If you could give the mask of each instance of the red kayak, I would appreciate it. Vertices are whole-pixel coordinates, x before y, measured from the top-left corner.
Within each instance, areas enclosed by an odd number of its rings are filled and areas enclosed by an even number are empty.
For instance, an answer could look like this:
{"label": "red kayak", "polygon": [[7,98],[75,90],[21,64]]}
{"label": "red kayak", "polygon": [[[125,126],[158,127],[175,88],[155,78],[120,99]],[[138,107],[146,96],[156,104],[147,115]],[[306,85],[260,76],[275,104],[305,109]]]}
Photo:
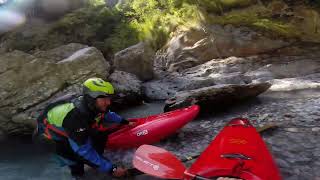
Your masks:
{"label": "red kayak", "polygon": [[280,180],[282,179],[278,169],[266,145],[256,130],[247,119],[236,118],[230,121],[192,165],[189,169],[186,169],[179,159],[170,153],[160,148],[154,146],[146,145],[141,146],[136,152],[133,161],[134,166],[141,171],[157,177],[169,179],[186,179],[184,180],[199,179],[206,180],[219,177],[229,177],[240,178],[244,180]]}
{"label": "red kayak", "polygon": [[266,145],[260,136],[260,135],[247,119],[239,119],[232,119],[211,143],[208,147],[200,156],[194,164],[187,170],[186,174],[194,174],[206,177],[228,176],[241,178],[247,180],[280,180],[281,177],[277,167]]}
{"label": "red kayak", "polygon": [[106,148],[111,149],[125,149],[129,148],[138,147],[143,144],[150,144],[158,142],[160,140],[173,134],[179,129],[195,118],[199,112],[200,109],[198,105],[194,105],[189,107],[180,109],[173,111],[161,114],[149,116],[144,118],[130,119],[128,120],[136,122],[134,126],[127,125],[123,127],[117,131],[109,135],[107,143]]}

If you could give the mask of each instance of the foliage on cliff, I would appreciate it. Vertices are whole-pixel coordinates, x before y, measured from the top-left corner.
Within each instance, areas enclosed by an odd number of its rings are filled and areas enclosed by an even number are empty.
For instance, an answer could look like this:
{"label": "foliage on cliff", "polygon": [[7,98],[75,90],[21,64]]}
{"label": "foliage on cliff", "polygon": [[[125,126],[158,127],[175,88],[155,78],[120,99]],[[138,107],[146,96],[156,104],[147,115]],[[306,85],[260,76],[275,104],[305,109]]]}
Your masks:
{"label": "foliage on cliff", "polygon": [[17,49],[25,51],[33,51],[37,49],[48,49],[72,42],[76,42],[90,45],[98,47],[106,56],[110,56],[117,51],[123,49],[140,41],[148,41],[155,50],[161,48],[174,33],[180,30],[184,30],[195,26],[199,27],[203,27],[215,24],[241,26],[246,26],[274,38],[299,39],[305,41],[320,42],[320,21],[319,12],[320,0],[301,0],[297,1],[281,0],[275,0],[271,1],[263,0],[155,0],[130,0],[120,1],[115,8],[111,9],[105,6],[103,0],[90,0],[90,4],[86,7],[75,11],[65,16],[56,22],[46,27],[32,27],[36,30],[32,33],[26,33],[22,29],[9,33],[1,38],[6,41],[7,49]]}

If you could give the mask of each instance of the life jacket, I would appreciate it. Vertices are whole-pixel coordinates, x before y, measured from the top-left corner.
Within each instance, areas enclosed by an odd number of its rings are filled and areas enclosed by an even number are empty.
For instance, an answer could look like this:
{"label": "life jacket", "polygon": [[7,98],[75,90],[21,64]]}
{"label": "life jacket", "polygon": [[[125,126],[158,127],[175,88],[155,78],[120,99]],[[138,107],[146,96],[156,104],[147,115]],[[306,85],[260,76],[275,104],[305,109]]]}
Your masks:
{"label": "life jacket", "polygon": [[111,133],[116,131],[119,130],[120,127],[122,127],[118,124],[120,123],[114,123],[106,121],[105,121],[107,113],[99,113],[95,119],[95,121],[91,126],[91,128],[98,130],[96,131],[104,132],[108,131],[108,133]]}
{"label": "life jacket", "polygon": [[37,127],[35,133],[34,132],[35,137],[39,137],[44,138],[51,140],[60,140],[64,137],[68,137],[62,126],[63,121],[66,116],[71,110],[75,108],[74,101],[78,96],[75,94],[67,94],[65,95],[60,97],[48,104],[37,119]]}
{"label": "life jacket", "polygon": [[[61,140],[64,138],[68,138],[68,136],[63,127],[62,128],[63,121],[69,112],[75,108],[80,108],[79,101],[80,97],[75,94],[68,94],[54,100],[54,101],[48,104],[37,119],[37,127],[36,132],[34,137],[38,137],[45,138],[45,140]],[[109,123],[103,123],[105,118],[106,113],[99,113],[90,127],[99,131],[107,131],[110,133],[115,131],[119,128],[119,124]]]}

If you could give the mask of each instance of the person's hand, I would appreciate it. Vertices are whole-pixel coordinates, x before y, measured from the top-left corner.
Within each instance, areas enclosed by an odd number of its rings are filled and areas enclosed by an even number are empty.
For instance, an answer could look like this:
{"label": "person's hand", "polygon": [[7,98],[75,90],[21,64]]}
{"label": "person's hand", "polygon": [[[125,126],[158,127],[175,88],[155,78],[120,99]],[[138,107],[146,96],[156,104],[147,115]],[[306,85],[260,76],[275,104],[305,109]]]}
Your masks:
{"label": "person's hand", "polygon": [[127,125],[131,126],[135,126],[136,122],[133,121],[129,121],[129,124]]}
{"label": "person's hand", "polygon": [[115,177],[122,177],[128,174],[128,173],[127,169],[119,167],[118,168],[117,167],[115,171],[113,171],[112,175]]}

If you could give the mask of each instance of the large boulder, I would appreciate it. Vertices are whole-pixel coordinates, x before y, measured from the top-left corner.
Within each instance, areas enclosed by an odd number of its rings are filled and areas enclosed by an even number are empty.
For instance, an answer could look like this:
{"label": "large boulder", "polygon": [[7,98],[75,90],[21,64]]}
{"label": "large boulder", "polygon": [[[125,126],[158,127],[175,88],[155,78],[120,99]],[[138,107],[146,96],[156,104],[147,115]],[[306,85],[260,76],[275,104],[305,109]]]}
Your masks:
{"label": "large boulder", "polygon": [[143,43],[140,43],[135,45],[116,53],[114,59],[113,64],[116,70],[118,70],[128,72],[136,75],[140,79],[143,81],[149,80],[153,78],[154,73],[153,72],[153,61],[154,53],[152,49],[147,44]]}
{"label": "large boulder", "polygon": [[177,92],[178,88],[173,82],[165,80],[153,80],[147,82],[142,85],[144,95],[147,99],[152,100],[165,100],[172,96]]}
{"label": "large boulder", "polygon": [[181,91],[197,89],[205,87],[207,87],[219,84],[245,84],[243,80],[243,76],[239,73],[238,73],[231,74],[226,74],[226,76],[220,75],[222,76],[214,78],[212,77],[199,77],[189,76],[173,75],[170,79],[166,79],[154,80],[143,83],[143,91],[146,97],[151,100],[164,100],[169,98],[175,94],[176,92]]}
{"label": "large boulder", "polygon": [[288,45],[288,42],[278,39],[272,39],[250,29],[245,27],[235,27],[231,25],[222,26],[220,25],[213,25],[204,30],[200,28],[191,30],[183,33],[171,39],[167,46],[166,51],[167,56],[166,61],[162,64],[170,71],[178,71],[201,64],[213,59],[234,56],[248,56],[268,52]]}
{"label": "large boulder", "polygon": [[33,54],[35,57],[43,59],[51,60],[55,62],[61,61],[61,60],[69,57],[75,53],[76,52],[89,46],[77,43],[71,43],[69,44],[60,46],[60,47],[52,49],[45,51],[38,51]]}
{"label": "large boulder", "polygon": [[[34,120],[37,113],[49,99],[57,95],[62,94],[68,91],[73,91],[80,92],[81,83],[87,78],[95,76],[107,78],[110,66],[105,60],[101,52],[95,48],[81,45],[70,44],[47,52],[43,52],[33,55],[17,51],[10,52],[0,56],[1,67],[0,70],[0,115],[6,119],[5,126],[1,126],[0,129],[4,129],[7,133],[12,134],[24,132],[30,132],[30,128],[34,125]],[[60,54],[59,58],[50,56],[54,54]],[[74,48],[74,51],[69,50]],[[0,125],[4,124],[0,122]]]}
{"label": "large boulder", "polygon": [[245,58],[237,57],[231,57],[223,59],[216,59],[209,61],[205,63],[185,70],[178,73],[168,73],[162,76],[158,79],[150,81],[143,83],[144,92],[147,98],[154,100],[164,100],[169,98],[173,96],[176,92],[196,89],[212,86],[220,84],[246,84],[251,83],[251,77],[244,74],[248,71],[257,69],[268,62],[264,60],[260,57],[254,56]]}
{"label": "large boulder", "polygon": [[219,85],[208,87],[187,91],[178,92],[175,96],[167,100],[164,110],[168,111],[196,104],[200,105],[202,111],[207,112],[217,111],[223,109],[227,108],[231,105],[233,105],[247,99],[255,97],[269,89],[272,85],[269,83],[256,83],[258,84],[236,85]]}
{"label": "large boulder", "polygon": [[[143,84],[145,94],[148,98],[158,100],[167,99],[175,94],[176,92],[197,89],[222,84],[245,84],[263,82],[278,83],[274,80],[285,78],[294,78],[298,81],[303,77],[304,84],[306,81],[305,77],[309,77],[309,75],[315,74],[320,72],[320,60],[320,50],[318,45],[313,45],[311,47],[304,44],[302,45],[283,48],[270,54],[264,54],[245,57],[233,57],[213,59],[207,62],[184,70],[180,72],[173,72],[169,73],[158,69],[157,72],[160,79],[150,81]],[[290,85],[293,79],[291,79],[289,83]],[[303,86],[299,86],[301,89]]]}
{"label": "large boulder", "polygon": [[116,93],[116,97],[113,100],[113,107],[119,109],[129,105],[134,105],[141,104],[143,99],[142,94],[142,82],[133,74],[121,71],[114,71],[109,77],[109,79],[115,88]]}
{"label": "large boulder", "polygon": [[[179,73],[182,86],[181,90],[195,89],[216,84],[247,84],[251,82],[263,82],[275,79],[290,78],[296,78],[313,74],[320,72],[320,59],[319,47],[306,50],[297,54],[286,54],[282,51],[273,53],[272,55],[268,54],[245,57],[231,57],[223,59],[215,59],[194,67],[185,70]],[[290,51],[295,51],[292,47]]]}

